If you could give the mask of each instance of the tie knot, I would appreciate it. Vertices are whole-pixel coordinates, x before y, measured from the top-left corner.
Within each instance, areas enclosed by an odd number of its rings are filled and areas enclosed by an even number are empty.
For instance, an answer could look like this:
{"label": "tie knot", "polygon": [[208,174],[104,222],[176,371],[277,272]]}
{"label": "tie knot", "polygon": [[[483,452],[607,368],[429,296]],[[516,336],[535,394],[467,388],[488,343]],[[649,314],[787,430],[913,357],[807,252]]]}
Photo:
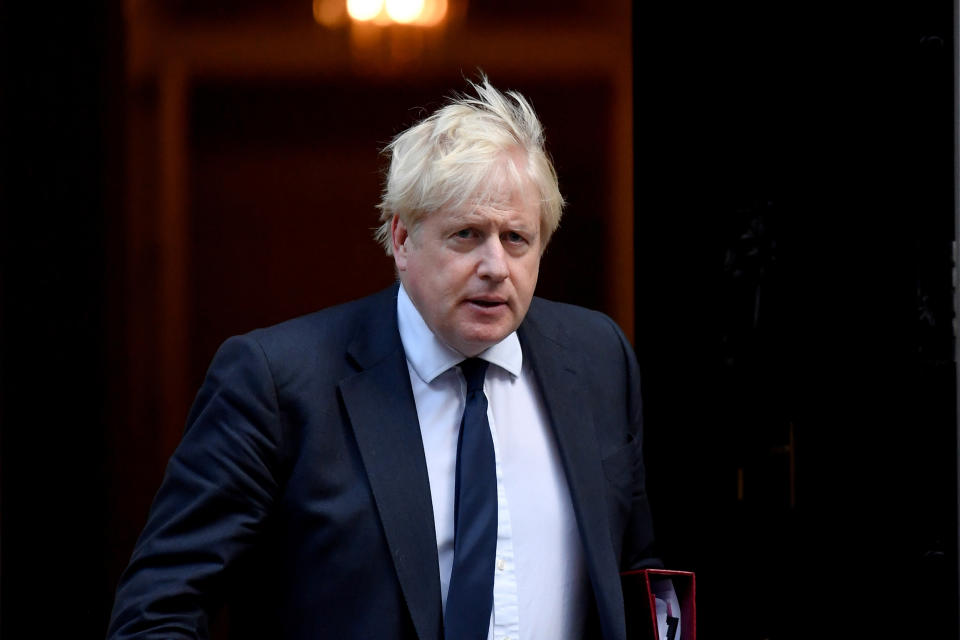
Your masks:
{"label": "tie knot", "polygon": [[460,363],[461,370],[465,378],[467,385],[467,393],[482,390],[485,374],[489,363],[483,359],[477,358],[469,358]]}

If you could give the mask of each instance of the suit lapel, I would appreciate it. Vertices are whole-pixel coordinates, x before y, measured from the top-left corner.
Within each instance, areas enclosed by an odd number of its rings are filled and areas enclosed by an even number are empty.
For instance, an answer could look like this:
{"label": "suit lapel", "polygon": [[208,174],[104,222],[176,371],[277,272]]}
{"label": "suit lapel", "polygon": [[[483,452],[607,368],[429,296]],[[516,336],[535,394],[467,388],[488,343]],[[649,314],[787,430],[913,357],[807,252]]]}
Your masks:
{"label": "suit lapel", "polygon": [[396,324],[396,286],[389,297],[371,317],[367,325],[359,328],[347,352],[361,372],[342,381],[339,386],[364,464],[401,588],[418,635],[422,639],[435,639],[441,636],[442,618],[435,529],[429,483],[419,424],[405,357]]}
{"label": "suit lapel", "polygon": [[590,399],[585,397],[584,388],[578,369],[578,356],[565,346],[562,333],[549,337],[543,332],[542,325],[529,315],[518,333],[525,357],[529,357],[555,435],[582,541],[589,575],[596,599],[603,636],[606,640],[620,640],[625,637],[623,597],[619,581],[619,569],[613,548],[606,508],[604,478],[599,447],[595,434],[592,417],[588,410]]}

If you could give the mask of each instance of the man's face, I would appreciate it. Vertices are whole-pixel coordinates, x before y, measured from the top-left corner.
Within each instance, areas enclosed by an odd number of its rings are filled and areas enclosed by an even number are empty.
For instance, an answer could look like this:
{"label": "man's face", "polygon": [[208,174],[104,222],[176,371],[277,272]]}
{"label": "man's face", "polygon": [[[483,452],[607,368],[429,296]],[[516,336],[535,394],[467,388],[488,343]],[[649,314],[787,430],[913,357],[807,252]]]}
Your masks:
{"label": "man's face", "polygon": [[527,179],[521,187],[504,187],[485,203],[455,211],[439,211],[426,216],[411,230],[395,216],[392,223],[393,251],[400,278],[411,299],[429,327],[446,344],[466,356],[474,356],[516,330],[528,310],[536,284],[542,251],[539,196],[533,185]]}

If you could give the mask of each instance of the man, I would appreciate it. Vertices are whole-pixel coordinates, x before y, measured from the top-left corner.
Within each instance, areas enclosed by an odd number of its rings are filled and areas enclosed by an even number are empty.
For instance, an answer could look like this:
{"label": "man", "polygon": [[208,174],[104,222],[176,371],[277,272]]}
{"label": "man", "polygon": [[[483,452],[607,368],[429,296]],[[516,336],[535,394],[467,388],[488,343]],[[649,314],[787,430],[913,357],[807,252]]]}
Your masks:
{"label": "man", "polygon": [[643,475],[638,371],[631,348],[613,321],[599,313],[533,298],[540,258],[560,219],[563,204],[536,115],[523,96],[498,92],[484,78],[471,96],[460,96],[392,141],[378,237],[395,261],[400,284],[373,296],[226,341],[214,358],[118,592],[110,638],[204,638],[211,614],[225,601],[232,604],[231,632],[258,638],[562,639],[588,637],[624,640],[625,622],[619,571],[656,564]]}

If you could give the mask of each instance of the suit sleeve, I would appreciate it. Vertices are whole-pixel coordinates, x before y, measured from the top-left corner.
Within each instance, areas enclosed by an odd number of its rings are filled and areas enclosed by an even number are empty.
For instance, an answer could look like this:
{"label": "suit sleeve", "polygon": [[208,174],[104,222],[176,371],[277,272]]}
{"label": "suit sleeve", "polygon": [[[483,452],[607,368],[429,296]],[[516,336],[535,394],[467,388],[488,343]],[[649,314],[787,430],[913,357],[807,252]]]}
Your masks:
{"label": "suit sleeve", "polygon": [[225,573],[256,540],[279,490],[278,471],[283,443],[277,394],[267,359],[258,342],[249,336],[230,338],[217,352],[192,409],[182,441],[171,458],[144,529],[119,584],[108,639],[182,639],[207,637],[209,615],[221,604]]}
{"label": "suit sleeve", "polygon": [[662,563],[656,555],[651,513],[646,489],[645,470],[643,455],[643,410],[641,396],[639,368],[634,351],[620,329],[612,319],[606,318],[616,334],[622,354],[624,365],[626,403],[625,409],[629,435],[635,446],[635,454],[633,460],[633,487],[630,512],[623,540],[621,559],[621,571],[643,568],[662,567]]}

